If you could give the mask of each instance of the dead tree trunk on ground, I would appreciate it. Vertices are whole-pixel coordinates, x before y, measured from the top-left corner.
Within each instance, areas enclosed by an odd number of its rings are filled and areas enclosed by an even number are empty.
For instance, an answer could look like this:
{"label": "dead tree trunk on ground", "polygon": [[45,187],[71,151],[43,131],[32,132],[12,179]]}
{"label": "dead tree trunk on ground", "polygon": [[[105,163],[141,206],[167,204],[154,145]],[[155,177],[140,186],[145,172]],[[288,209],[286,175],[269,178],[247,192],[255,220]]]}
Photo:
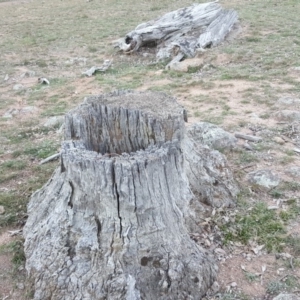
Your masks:
{"label": "dead tree trunk on ground", "polygon": [[157,93],[142,93],[121,92],[113,94],[87,98],[83,104],[66,115],[65,134],[66,141],[62,145],[61,164],[47,184],[33,195],[28,207],[29,217],[24,230],[25,239],[26,267],[35,292],[34,299],[199,299],[203,296],[215,280],[217,269],[215,262],[209,253],[197,245],[189,236],[189,230],[202,230],[197,225],[202,206],[199,200],[218,205],[230,205],[237,190],[225,160],[222,155],[196,144],[186,134],[184,124],[185,111],[173,98]]}
{"label": "dead tree trunk on ground", "polygon": [[144,46],[157,45],[157,59],[166,59],[176,57],[176,60],[180,60],[184,57],[194,57],[197,51],[204,48],[208,48],[212,46],[216,46],[223,41],[232,29],[237,20],[237,13],[233,10],[229,10],[223,9],[216,1],[202,4],[196,4],[170,12],[157,19],[139,25],[132,31],[126,34],[125,38],[119,39],[114,46],[126,53],[135,52]]}

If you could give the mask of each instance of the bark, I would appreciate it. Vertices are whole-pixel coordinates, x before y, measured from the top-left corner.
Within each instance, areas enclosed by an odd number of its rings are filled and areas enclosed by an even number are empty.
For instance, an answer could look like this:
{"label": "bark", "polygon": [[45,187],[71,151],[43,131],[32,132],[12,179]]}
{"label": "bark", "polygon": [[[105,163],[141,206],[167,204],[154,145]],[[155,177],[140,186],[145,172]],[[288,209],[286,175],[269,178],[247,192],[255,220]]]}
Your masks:
{"label": "bark", "polygon": [[232,29],[237,20],[237,13],[233,10],[229,10],[223,9],[216,1],[202,4],[196,4],[170,12],[157,19],[139,25],[132,31],[126,34],[125,38],[119,39],[114,46],[127,53],[138,51],[142,46],[157,45],[157,59],[163,59],[177,57],[178,59],[178,54],[185,57],[194,57],[197,51],[204,48],[208,48],[212,46],[216,46],[223,41]]}
{"label": "bark", "polygon": [[[144,93],[118,92],[113,94],[87,98],[81,106],[66,115],[65,140],[62,145],[61,164],[47,184],[33,195],[28,207],[29,218],[24,229],[25,240],[26,268],[34,287],[34,299],[201,299],[215,280],[217,268],[211,254],[198,246],[189,236],[191,230],[201,231],[199,217],[204,208],[200,201],[216,203],[220,205],[231,205],[237,190],[224,157],[198,145],[186,134],[184,124],[185,110],[172,98],[160,93]],[[222,180],[222,176],[230,181],[223,192],[224,197],[217,199],[215,195],[221,196],[221,190],[215,190],[215,179]],[[204,181],[207,187],[198,188]],[[216,166],[224,169],[212,170]],[[197,176],[202,177],[197,184]]]}

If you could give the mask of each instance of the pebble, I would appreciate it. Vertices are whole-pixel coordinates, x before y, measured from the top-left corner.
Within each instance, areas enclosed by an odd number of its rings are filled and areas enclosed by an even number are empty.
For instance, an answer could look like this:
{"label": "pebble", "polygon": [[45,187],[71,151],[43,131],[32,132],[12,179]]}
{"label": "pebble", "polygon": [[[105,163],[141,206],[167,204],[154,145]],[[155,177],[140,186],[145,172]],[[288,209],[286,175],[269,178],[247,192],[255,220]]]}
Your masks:
{"label": "pebble", "polygon": [[285,144],[285,141],[280,137],[275,137],[274,136],[273,141],[281,145]]}

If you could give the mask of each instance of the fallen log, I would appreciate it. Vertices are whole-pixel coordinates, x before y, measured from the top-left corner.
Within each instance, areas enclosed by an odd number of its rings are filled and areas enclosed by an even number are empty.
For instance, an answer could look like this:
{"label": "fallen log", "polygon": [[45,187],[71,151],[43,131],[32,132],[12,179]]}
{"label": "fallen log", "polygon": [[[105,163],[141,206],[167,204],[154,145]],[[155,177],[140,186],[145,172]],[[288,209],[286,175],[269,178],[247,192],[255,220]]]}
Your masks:
{"label": "fallen log", "polygon": [[202,4],[196,4],[170,12],[155,20],[140,24],[132,31],[126,34],[126,36],[116,41],[115,46],[125,53],[137,52],[141,47],[151,45],[157,45],[157,59],[167,59],[176,56],[180,53],[185,57],[194,57],[197,51],[204,48],[208,48],[212,46],[216,46],[224,40],[237,21],[237,13],[233,10],[229,10],[223,9],[216,1]]}
{"label": "fallen log", "polygon": [[65,140],[62,145],[60,166],[45,186],[33,194],[28,207],[29,218],[24,228],[26,264],[29,280],[33,283],[34,299],[165,299],[201,299],[212,285],[216,277],[217,267],[210,253],[198,246],[190,237],[189,232],[201,233],[201,214],[204,210],[202,203],[224,207],[233,205],[237,189],[224,156],[218,152],[197,144],[193,139],[192,133],[186,134],[184,123],[186,112],[173,98],[160,93],[117,92],[112,94],[86,98],[83,104],[65,115]]}

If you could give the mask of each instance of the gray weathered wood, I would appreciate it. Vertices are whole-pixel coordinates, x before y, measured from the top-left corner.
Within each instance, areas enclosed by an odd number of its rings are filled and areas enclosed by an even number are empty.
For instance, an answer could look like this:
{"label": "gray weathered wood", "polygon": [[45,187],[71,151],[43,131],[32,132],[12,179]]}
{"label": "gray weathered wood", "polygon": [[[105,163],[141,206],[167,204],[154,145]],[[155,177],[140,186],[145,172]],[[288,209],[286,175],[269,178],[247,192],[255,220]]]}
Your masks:
{"label": "gray weathered wood", "polygon": [[153,44],[157,45],[157,58],[160,59],[172,58],[180,53],[186,57],[192,57],[196,55],[197,50],[208,47],[215,46],[222,42],[232,29],[237,20],[237,13],[233,10],[225,10],[216,1],[202,4],[196,4],[170,12],[157,19],[139,25],[132,31],[127,33],[125,37],[116,41],[115,46],[126,53],[134,52],[138,50],[143,46]]}
{"label": "gray weathered wood", "polygon": [[82,72],[82,75],[86,75],[86,76],[90,77],[97,72],[105,72],[112,64],[112,60],[105,60],[102,66],[94,66],[87,70],[88,71]]}
{"label": "gray weathered wood", "polygon": [[34,289],[34,299],[169,299],[201,299],[212,285],[216,277],[217,267],[210,253],[199,247],[190,237],[189,232],[201,232],[201,213],[204,209],[201,201],[216,206],[233,204],[237,189],[226,161],[222,155],[198,144],[186,134],[184,125],[185,111],[173,98],[160,93],[117,92],[112,94],[86,98],[83,104],[66,115],[65,128],[65,140],[62,145],[61,164],[47,184],[33,195],[28,207],[29,218],[24,228],[26,263],[26,268]]}
{"label": "gray weathered wood", "polygon": [[54,154],[42,160],[41,160],[39,164],[41,165],[57,159],[60,157],[60,152],[55,154]]}
{"label": "gray weathered wood", "polygon": [[247,140],[254,142],[258,142],[262,141],[262,138],[260,137],[249,135],[247,135],[239,133],[235,133],[235,137],[238,138],[244,139]]}

